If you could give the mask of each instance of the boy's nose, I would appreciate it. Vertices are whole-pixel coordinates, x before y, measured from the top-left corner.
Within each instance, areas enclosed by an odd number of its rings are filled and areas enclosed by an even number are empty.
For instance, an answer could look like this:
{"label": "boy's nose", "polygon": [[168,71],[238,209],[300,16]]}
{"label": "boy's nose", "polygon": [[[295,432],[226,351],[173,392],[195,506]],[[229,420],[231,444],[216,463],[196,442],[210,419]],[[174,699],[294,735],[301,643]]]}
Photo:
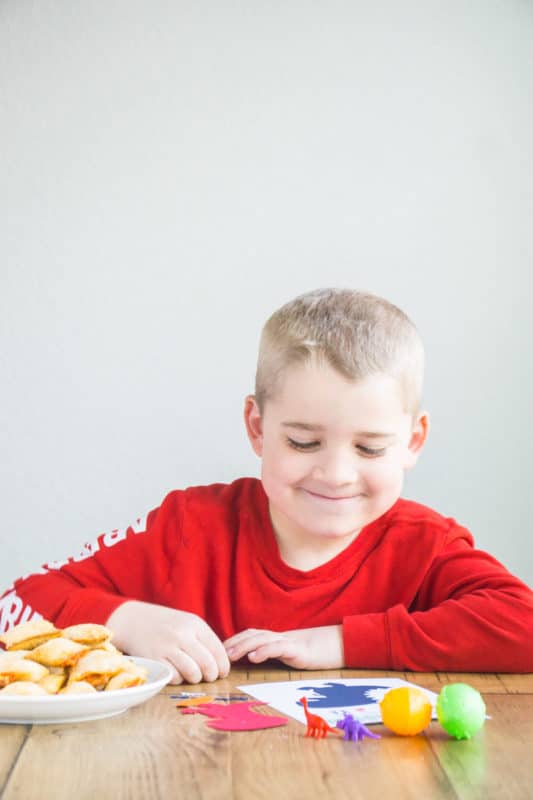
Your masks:
{"label": "boy's nose", "polygon": [[315,467],[315,476],[330,486],[335,487],[354,483],[358,477],[358,470],[354,454],[351,454],[334,452],[329,454],[324,454]]}

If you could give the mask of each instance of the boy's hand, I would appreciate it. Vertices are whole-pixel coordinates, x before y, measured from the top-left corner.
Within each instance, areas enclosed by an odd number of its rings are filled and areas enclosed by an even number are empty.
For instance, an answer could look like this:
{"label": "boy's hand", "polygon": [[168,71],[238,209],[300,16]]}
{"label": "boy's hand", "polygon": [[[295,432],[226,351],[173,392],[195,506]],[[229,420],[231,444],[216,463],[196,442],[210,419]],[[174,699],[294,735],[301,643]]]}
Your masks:
{"label": "boy's hand", "polygon": [[106,623],[113,633],[112,641],[120,649],[132,655],[136,655],[168,662],[173,668],[175,673],[170,683],[198,683],[202,681],[214,681],[220,677],[224,677],[230,672],[230,662],[221,641],[205,621],[195,614],[144,602],[128,601],[117,608],[108,619]]}
{"label": "boy's hand", "polygon": [[336,625],[282,632],[248,629],[226,640],[224,646],[231,661],[236,661],[245,656],[253,663],[259,663],[271,658],[278,659],[289,666],[301,669],[331,669],[344,667],[344,655],[341,625]]}

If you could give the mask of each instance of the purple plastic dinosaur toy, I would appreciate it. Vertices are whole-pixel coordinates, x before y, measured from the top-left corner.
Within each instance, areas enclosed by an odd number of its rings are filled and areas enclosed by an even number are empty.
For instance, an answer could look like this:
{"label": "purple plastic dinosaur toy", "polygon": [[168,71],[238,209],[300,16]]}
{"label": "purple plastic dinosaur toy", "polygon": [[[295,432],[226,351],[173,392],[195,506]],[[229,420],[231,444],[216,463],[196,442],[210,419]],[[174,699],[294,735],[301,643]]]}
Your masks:
{"label": "purple plastic dinosaur toy", "polygon": [[344,735],[342,739],[352,741],[360,741],[366,737],[374,739],[382,738],[377,734],[372,733],[366,726],[356,719],[350,714],[345,714],[344,718],[336,723],[336,727],[344,730]]}

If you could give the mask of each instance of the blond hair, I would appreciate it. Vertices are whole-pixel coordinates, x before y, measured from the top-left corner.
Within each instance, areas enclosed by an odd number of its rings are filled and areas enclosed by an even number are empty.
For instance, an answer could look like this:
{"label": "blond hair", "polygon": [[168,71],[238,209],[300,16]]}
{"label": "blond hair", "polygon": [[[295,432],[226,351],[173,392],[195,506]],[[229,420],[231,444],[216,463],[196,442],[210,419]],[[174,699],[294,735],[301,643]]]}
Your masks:
{"label": "blond hair", "polygon": [[290,366],[304,364],[313,359],[327,363],[349,380],[357,381],[378,373],[386,374],[398,380],[403,391],[405,410],[415,415],[420,410],[424,357],[423,347],[418,331],[406,314],[393,304],[375,295],[354,290],[327,288],[308,292],[287,303],[272,314],[263,327],[260,342],[256,378],[255,397],[261,414],[265,403],[275,395],[285,370]]}

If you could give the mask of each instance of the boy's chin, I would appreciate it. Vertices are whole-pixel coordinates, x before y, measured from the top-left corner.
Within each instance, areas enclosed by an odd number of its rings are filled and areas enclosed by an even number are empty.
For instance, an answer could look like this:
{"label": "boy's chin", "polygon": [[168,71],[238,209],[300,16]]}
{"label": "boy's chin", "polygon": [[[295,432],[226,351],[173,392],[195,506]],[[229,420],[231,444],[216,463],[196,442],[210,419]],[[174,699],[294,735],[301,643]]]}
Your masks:
{"label": "boy's chin", "polygon": [[330,541],[346,539],[353,539],[360,531],[363,525],[355,523],[352,525],[345,526],[338,524],[320,525],[314,524],[308,525],[303,528],[309,536],[317,539],[330,540]]}
{"label": "boy's chin", "polygon": [[340,531],[335,531],[327,530],[329,531],[319,532],[317,535],[322,538],[330,540],[340,540],[347,539],[351,540],[357,536],[361,529],[359,526],[358,528],[352,529],[348,531],[344,530]]}

